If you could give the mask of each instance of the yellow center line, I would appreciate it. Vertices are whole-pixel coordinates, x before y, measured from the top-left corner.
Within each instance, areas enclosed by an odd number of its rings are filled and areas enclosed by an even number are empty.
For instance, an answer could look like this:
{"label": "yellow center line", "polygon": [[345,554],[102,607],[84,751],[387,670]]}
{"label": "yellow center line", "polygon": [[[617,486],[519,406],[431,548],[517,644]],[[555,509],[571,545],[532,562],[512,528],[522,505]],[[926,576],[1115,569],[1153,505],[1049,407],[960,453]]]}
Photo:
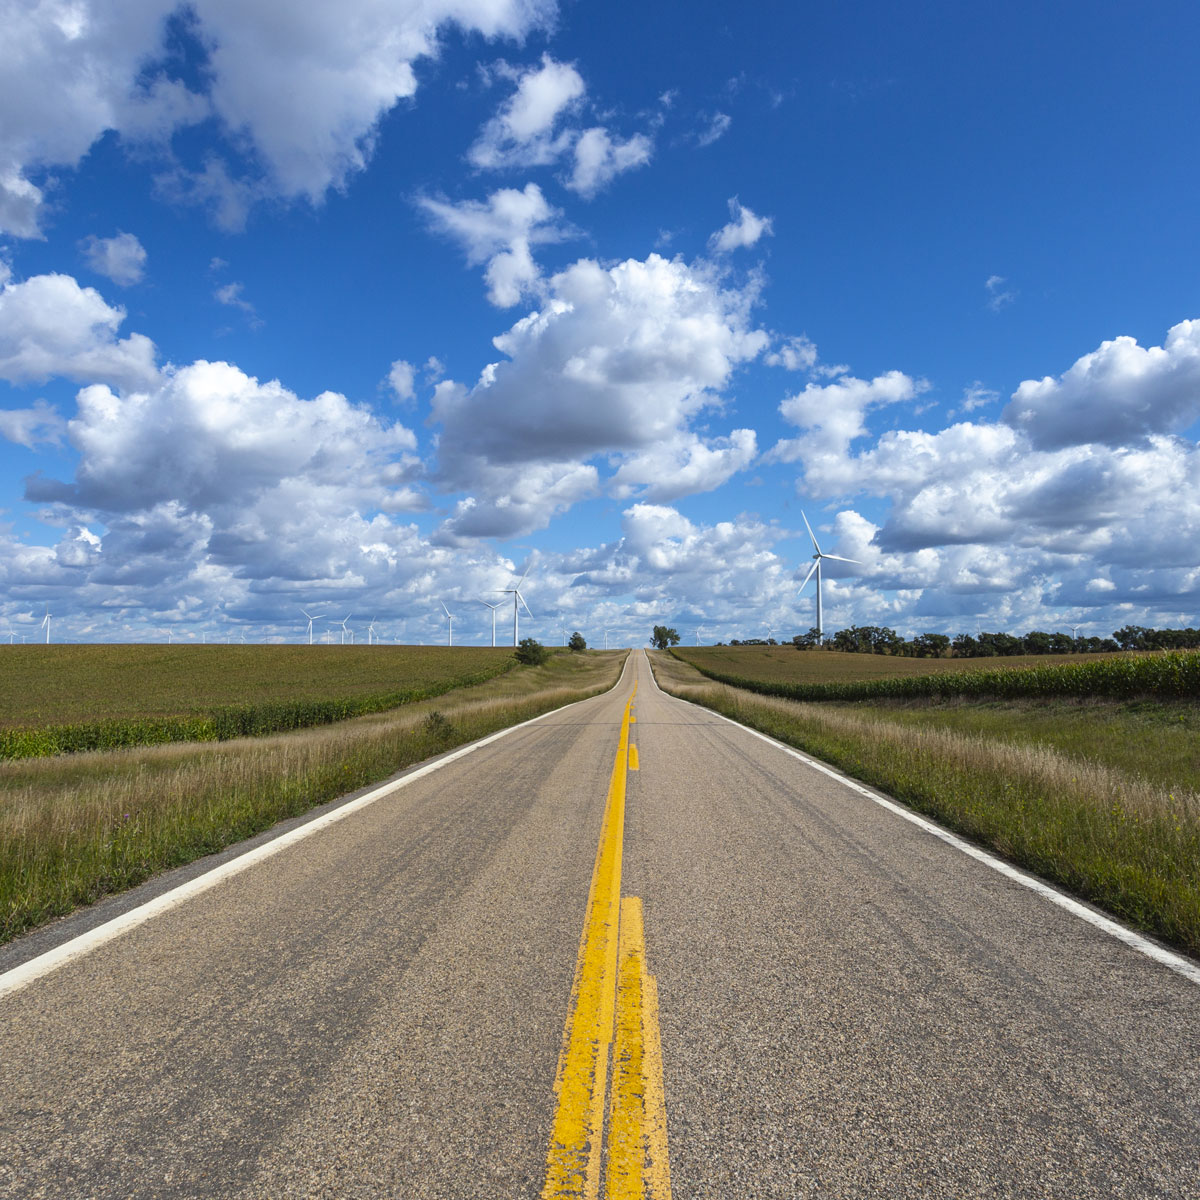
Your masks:
{"label": "yellow center line", "polygon": [[[555,1082],[558,1101],[551,1133],[543,1200],[567,1197],[597,1200],[600,1185],[604,1114],[610,1048],[617,1028],[606,1196],[612,1200],[648,1196],[656,1200],[670,1199],[669,1170],[655,980],[646,973],[641,901],[631,898],[621,901],[620,891],[627,769],[638,769],[637,748],[628,743],[636,685],[624,712],[608,793]],[[622,976],[618,984],[618,949]]]}
{"label": "yellow center line", "polygon": [[646,972],[642,901],[629,896],[621,901],[617,1003],[606,1179],[606,1200],[630,1200],[647,1197],[651,1200],[670,1200],[670,1181],[660,1039],[658,1025],[656,980]]}

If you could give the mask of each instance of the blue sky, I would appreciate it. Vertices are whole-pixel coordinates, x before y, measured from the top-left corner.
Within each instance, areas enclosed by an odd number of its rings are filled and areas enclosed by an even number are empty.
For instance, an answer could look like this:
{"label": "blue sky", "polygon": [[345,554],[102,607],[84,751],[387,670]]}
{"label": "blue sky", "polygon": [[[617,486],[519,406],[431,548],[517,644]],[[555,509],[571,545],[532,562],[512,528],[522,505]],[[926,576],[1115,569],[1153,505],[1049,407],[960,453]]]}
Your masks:
{"label": "blue sky", "polygon": [[917,3],[593,5],[536,0],[348,0],[327,14],[260,0],[143,0],[122,6],[56,1],[7,5],[0,84],[0,637],[34,640],[49,608],[54,640],[297,640],[305,607],[406,642],[445,639],[444,601],[455,613],[455,640],[490,641],[489,601],[528,567],[526,632],[556,642],[562,627],[637,645],[657,622],[712,640],[806,631],[815,618],[804,511],[827,551],[860,561],[825,573],[825,629],[884,623],[904,633],[1196,624],[1200,578],[1200,282],[1195,5]]}

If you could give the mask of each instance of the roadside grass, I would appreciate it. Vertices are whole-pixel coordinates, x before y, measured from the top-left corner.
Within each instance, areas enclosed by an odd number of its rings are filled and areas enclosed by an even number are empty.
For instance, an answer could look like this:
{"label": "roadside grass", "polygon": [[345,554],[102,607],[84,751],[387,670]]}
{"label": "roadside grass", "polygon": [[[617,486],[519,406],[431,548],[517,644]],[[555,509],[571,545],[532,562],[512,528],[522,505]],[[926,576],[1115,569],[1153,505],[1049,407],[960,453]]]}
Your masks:
{"label": "roadside grass", "polygon": [[310,727],[389,709],[493,678],[515,666],[511,651],[491,648],[408,647],[68,645],[5,647],[0,660],[0,759],[5,759],[186,741],[216,741]]}
{"label": "roadside grass", "polygon": [[521,669],[442,698],[412,703],[404,708],[303,731],[219,743],[177,744],[0,763],[0,943],[39,924],[142,882],[153,874],[214,852],[341,795],[383,779],[408,766],[498,730],[610,688],[617,682],[627,651],[555,655],[542,667]]}
{"label": "roadside grass", "polygon": [[[1022,866],[1193,955],[1200,956],[1200,800],[1194,746],[1195,714],[1164,708],[1152,714],[1122,704],[1088,705],[1097,733],[1064,735],[1058,745],[1048,734],[1058,709],[1077,725],[1088,719],[1080,705],[1046,702],[1042,709],[994,710],[982,720],[970,712],[960,723],[940,706],[923,710],[807,703],[756,694],[712,682],[678,658],[651,653],[658,684],[672,694],[718,711],[833,765]],[[1148,724],[1159,724],[1162,738],[1139,757],[1137,735]],[[1179,769],[1163,769],[1153,762],[1156,744],[1167,744]],[[1114,752],[1101,746],[1105,736],[1129,742],[1136,748]]]}

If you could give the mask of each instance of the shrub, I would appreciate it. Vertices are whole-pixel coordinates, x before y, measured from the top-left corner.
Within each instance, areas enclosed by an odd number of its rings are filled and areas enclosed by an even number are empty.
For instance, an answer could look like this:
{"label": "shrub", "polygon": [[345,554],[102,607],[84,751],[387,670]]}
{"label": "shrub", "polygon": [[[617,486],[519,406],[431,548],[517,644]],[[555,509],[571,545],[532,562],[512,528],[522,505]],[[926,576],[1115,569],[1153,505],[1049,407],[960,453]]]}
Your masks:
{"label": "shrub", "polygon": [[515,654],[517,661],[525,665],[537,666],[545,662],[549,656],[548,650],[534,638],[524,638],[520,642]]}

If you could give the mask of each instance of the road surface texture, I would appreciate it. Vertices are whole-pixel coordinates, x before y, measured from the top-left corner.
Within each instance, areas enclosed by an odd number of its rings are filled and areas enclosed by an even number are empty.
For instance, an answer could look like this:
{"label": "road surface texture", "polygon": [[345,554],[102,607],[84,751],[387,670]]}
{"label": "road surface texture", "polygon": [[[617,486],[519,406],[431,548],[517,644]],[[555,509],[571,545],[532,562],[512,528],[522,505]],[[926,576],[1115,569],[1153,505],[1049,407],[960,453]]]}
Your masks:
{"label": "road surface texture", "polygon": [[[657,979],[671,1195],[689,1197],[1057,1197],[1200,1198],[1200,987],[787,754],[712,714],[662,695],[636,650],[618,688],[501,737],[0,998],[0,1195],[20,1197],[538,1197],[546,1180],[557,1071],[623,716],[636,680],[629,737],[639,768],[627,772],[620,896],[641,899],[645,972]],[[3,950],[0,972],[98,917],[95,912]]]}

